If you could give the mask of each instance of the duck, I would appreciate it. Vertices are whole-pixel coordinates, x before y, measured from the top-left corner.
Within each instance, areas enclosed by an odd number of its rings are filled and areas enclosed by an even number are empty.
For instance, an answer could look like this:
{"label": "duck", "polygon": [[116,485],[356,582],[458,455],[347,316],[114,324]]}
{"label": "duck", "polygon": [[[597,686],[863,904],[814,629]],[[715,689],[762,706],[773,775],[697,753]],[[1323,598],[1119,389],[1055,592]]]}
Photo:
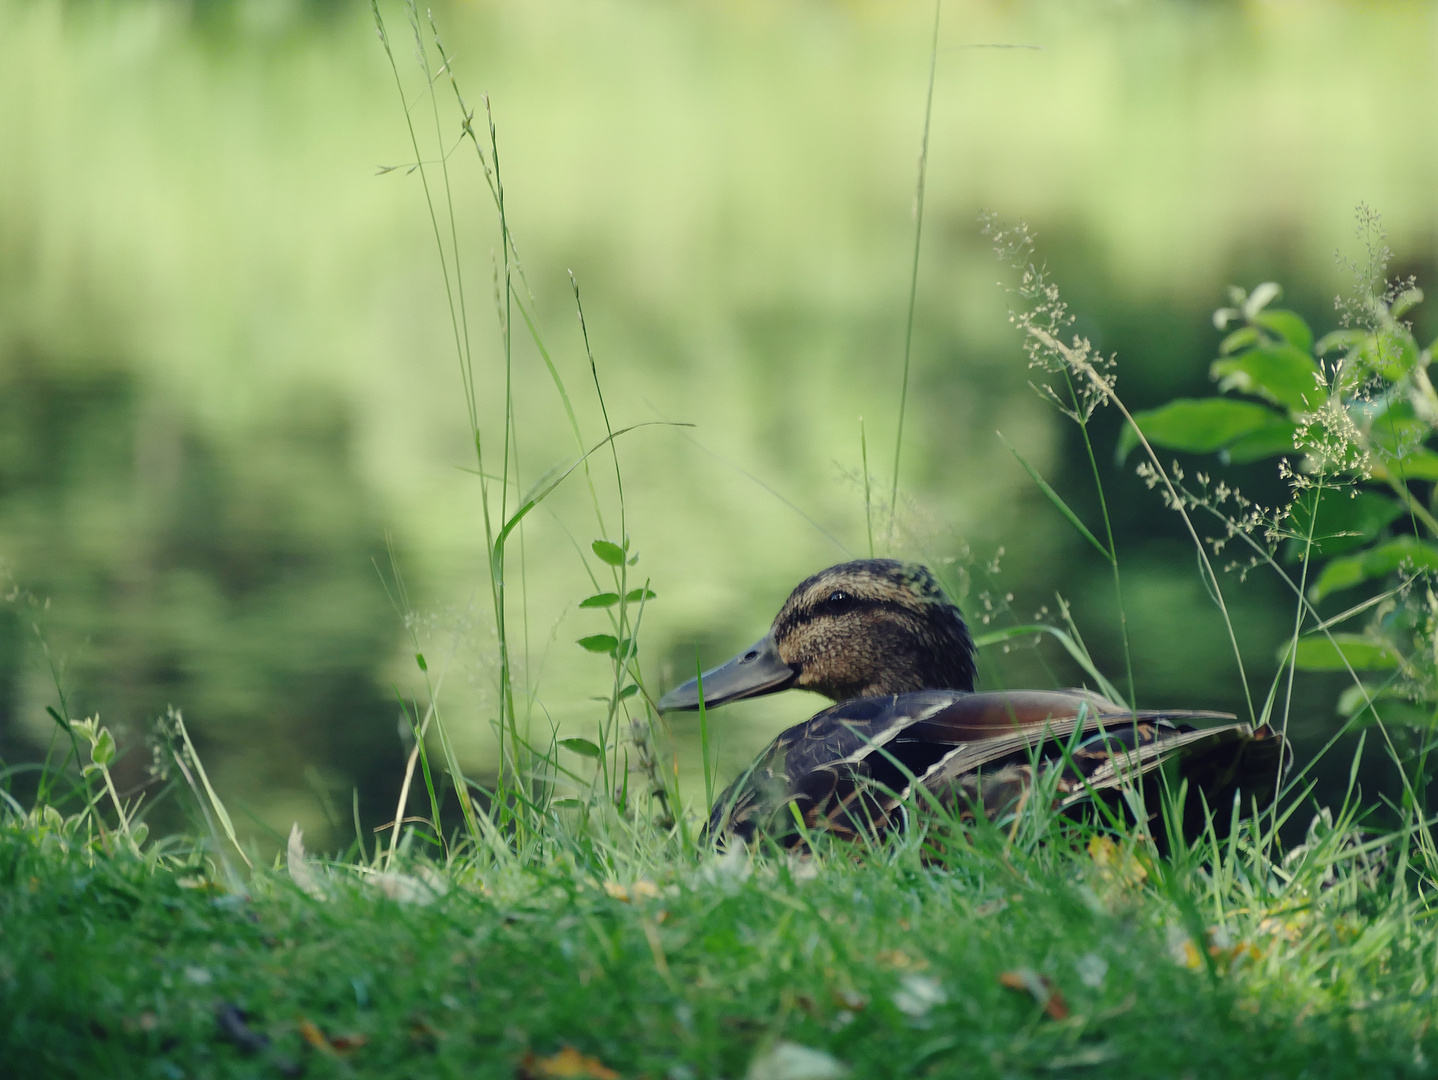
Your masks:
{"label": "duck", "polygon": [[964,617],[928,568],[913,562],[868,558],[831,566],[803,580],[784,602],[766,635],[730,660],[671,690],[657,702],[660,712],[699,710],[709,708],[794,688],[815,692],[837,703],[780,734],[714,803],[708,833],[720,843],[768,836],[788,846],[807,844],[806,834],[827,833],[842,839],[875,838],[905,825],[910,807],[940,805],[960,821],[1013,819],[1035,789],[1050,793],[1056,811],[1074,817],[1102,803],[1132,820],[1138,806],[1151,822],[1159,816],[1161,790],[1188,783],[1181,826],[1186,837],[1209,827],[1224,835],[1236,800],[1240,813],[1254,813],[1271,803],[1290,755],[1284,738],[1267,725],[1253,726],[1226,712],[1135,709],[1087,689],[975,691],[976,647]]}

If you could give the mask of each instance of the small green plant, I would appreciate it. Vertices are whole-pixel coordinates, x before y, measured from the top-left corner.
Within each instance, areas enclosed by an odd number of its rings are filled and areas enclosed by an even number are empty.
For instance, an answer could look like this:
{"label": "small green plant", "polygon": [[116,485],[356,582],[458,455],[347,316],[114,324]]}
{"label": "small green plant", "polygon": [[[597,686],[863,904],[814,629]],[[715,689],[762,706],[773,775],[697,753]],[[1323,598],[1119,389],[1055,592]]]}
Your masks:
{"label": "small green plant", "polygon": [[[371,11],[402,102],[414,160],[410,170],[420,177],[449,303],[453,341],[465,397],[485,534],[486,559],[497,648],[498,710],[493,721],[501,762],[496,788],[487,789],[464,775],[438,704],[438,690],[416,641],[416,661],[424,678],[430,702],[412,725],[416,735],[390,839],[390,858],[397,850],[416,762],[422,765],[431,804],[431,828],[439,834],[439,802],[423,747],[432,723],[446,771],[460,804],[472,853],[487,852],[500,837],[517,850],[544,844],[559,824],[558,811],[576,811],[582,829],[601,802],[623,816],[638,809],[630,788],[631,764],[644,779],[644,803],[656,806],[656,827],[687,833],[675,776],[657,747],[667,737],[640,669],[638,635],[646,604],[657,596],[647,578],[641,585],[634,576],[639,557],[628,533],[618,439],[646,423],[615,429],[610,421],[577,280],[569,275],[589,371],[606,436],[591,444],[586,441],[566,385],[535,316],[535,301],[519,257],[507,210],[497,129],[488,97],[483,97],[484,129],[461,93],[453,64],[431,15],[424,19],[413,0],[403,3],[422,86],[417,97],[433,126],[432,136],[424,138],[379,3],[374,0]],[[610,658],[611,684],[593,736],[537,737],[536,691],[527,657],[527,629],[518,650],[513,636],[511,544],[522,546],[527,516],[576,471],[587,481],[599,536],[580,554],[594,590],[577,607],[602,612],[609,627],[578,639],[581,649]],[[488,431],[482,413],[456,204],[464,196],[450,158],[466,145],[473,152],[497,218],[498,240],[494,269],[496,309],[502,343],[503,408],[497,431]],[[561,401],[575,441],[576,457],[548,468],[520,495],[518,421],[513,394],[516,312]],[[612,463],[617,506],[617,532],[610,529],[589,460],[606,450]],[[438,90],[447,81],[454,100],[443,104]]]}
{"label": "small green plant", "polygon": [[[1365,256],[1346,265],[1354,277],[1351,293],[1335,301],[1338,326],[1318,339],[1298,313],[1272,306],[1282,293],[1274,282],[1231,291],[1229,304],[1214,313],[1214,325],[1226,333],[1210,371],[1218,392],[1207,398],[1182,399],[1136,414],[1116,447],[1121,462],[1142,439],[1162,449],[1217,456],[1221,465],[1276,459],[1290,499],[1278,507],[1259,507],[1222,479],[1199,472],[1188,487],[1177,469],[1176,503],[1217,523],[1220,531],[1205,542],[1239,572],[1268,566],[1287,583],[1295,599],[1294,638],[1283,650],[1282,720],[1286,722],[1295,671],[1344,672],[1351,680],[1336,705],[1352,726],[1378,726],[1408,777],[1405,802],[1422,795],[1430,782],[1438,708],[1438,667],[1434,651],[1438,614],[1434,572],[1438,570],[1438,525],[1429,503],[1438,471],[1438,454],[1431,445],[1438,430],[1438,399],[1429,376],[1434,346],[1419,347],[1406,316],[1423,297],[1414,280],[1390,281],[1384,276],[1391,255],[1377,214],[1360,206],[1357,231]],[[1157,482],[1154,462],[1139,466],[1151,487]]]}
{"label": "small green plant", "polygon": [[[1211,371],[1219,394],[1134,413],[1118,398],[1116,361],[1071,332],[1074,319],[1044,266],[1033,258],[1034,238],[1024,225],[1006,228],[987,216],[983,224],[1000,257],[1020,273],[1011,321],[1020,329],[1031,366],[1049,376],[1040,388],[1082,431],[1106,528],[1109,517],[1087,423],[1098,407],[1113,406],[1125,420],[1115,453],[1120,464],[1141,447],[1137,472],[1181,518],[1196,552],[1203,584],[1222,614],[1253,721],[1288,731],[1295,671],[1343,671],[1352,679],[1337,706],[1350,720],[1313,759],[1294,772],[1274,804],[1272,819],[1292,813],[1313,764],[1353,725],[1372,724],[1404,777],[1398,813],[1406,836],[1419,848],[1428,878],[1438,871],[1438,850],[1425,818],[1438,706],[1438,666],[1434,660],[1438,617],[1432,572],[1438,565],[1438,523],[1412,486],[1438,479],[1438,453],[1427,445],[1438,426],[1438,400],[1427,374],[1433,348],[1419,349],[1403,316],[1423,297],[1414,281],[1388,282],[1384,276],[1390,255],[1376,214],[1360,207],[1358,232],[1366,258],[1348,265],[1354,276],[1353,292],[1337,300],[1340,327],[1318,341],[1298,314],[1269,306],[1281,293],[1274,283],[1231,292],[1232,305],[1215,312],[1215,327],[1228,331]],[[1240,580],[1260,565],[1275,573],[1295,597],[1292,631],[1262,705],[1256,707],[1215,560],[1226,556]],[[1190,483],[1180,463],[1164,466],[1157,448],[1218,455],[1228,464],[1275,458],[1291,497],[1279,508],[1260,507],[1226,482],[1200,471]],[[1103,544],[1043,478],[1014,451],[1034,481],[1080,534],[1111,563],[1122,621],[1122,595],[1111,531]],[[1316,606],[1329,596],[1381,580],[1370,596],[1327,617]],[[1115,692],[1093,668],[1065,606],[1061,604],[1076,658],[1111,696]],[[1043,628],[1015,626],[1007,632],[1019,638]],[[1366,680],[1359,672],[1387,673],[1381,681]],[[1199,526],[1215,521],[1217,535]]]}

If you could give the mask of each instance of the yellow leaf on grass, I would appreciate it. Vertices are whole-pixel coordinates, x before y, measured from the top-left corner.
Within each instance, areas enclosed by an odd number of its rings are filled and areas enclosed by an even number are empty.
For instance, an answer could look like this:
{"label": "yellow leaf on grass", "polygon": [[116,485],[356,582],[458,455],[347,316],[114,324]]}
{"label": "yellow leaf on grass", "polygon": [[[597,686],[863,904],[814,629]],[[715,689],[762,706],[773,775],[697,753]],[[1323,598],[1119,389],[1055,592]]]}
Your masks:
{"label": "yellow leaf on grass", "polygon": [[911,967],[916,970],[925,970],[928,966],[928,962],[922,957],[917,958],[911,957],[903,951],[895,949],[893,950],[882,950],[875,955],[875,960],[880,964],[902,970]]}
{"label": "yellow leaf on grass", "polygon": [[603,882],[603,888],[607,895],[623,902],[628,902],[634,899],[657,899],[661,894],[657,885],[651,881],[641,879],[628,886],[614,880],[607,880]]}
{"label": "yellow leaf on grass", "polygon": [[330,1038],[313,1022],[307,1018],[301,1018],[298,1027],[299,1033],[306,1043],[323,1053],[334,1055],[342,1055],[351,1050],[364,1046],[368,1041],[368,1037],[363,1034],[340,1035]]}
{"label": "yellow leaf on grass", "polygon": [[1088,844],[1087,850],[1096,867],[1104,877],[1124,884],[1139,885],[1147,878],[1148,872],[1131,845],[1121,847],[1111,838],[1104,836],[1094,836]]}
{"label": "yellow leaf on grass", "polygon": [[528,1053],[520,1066],[519,1073],[520,1080],[620,1080],[620,1074],[602,1064],[598,1059],[582,1054],[571,1046],[565,1046],[555,1055],[548,1057],[539,1057]]}
{"label": "yellow leaf on grass", "polygon": [[326,1036],[313,1022],[307,1019],[302,1019],[299,1023],[299,1032],[306,1043],[319,1050],[326,1052],[332,1052],[332,1048]]}
{"label": "yellow leaf on grass", "polygon": [[1062,994],[1047,978],[1028,968],[1022,968],[1000,973],[998,980],[1000,984],[1010,989],[1027,992],[1044,1010],[1049,1017],[1056,1020],[1062,1020],[1069,1016],[1069,1009]]}

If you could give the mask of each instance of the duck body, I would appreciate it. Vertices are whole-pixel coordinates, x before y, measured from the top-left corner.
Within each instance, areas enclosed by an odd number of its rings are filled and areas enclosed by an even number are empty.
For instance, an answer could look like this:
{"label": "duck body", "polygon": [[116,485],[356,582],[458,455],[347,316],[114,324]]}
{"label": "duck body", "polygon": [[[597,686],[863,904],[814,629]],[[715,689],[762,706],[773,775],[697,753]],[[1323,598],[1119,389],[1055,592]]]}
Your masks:
{"label": "duck body", "polygon": [[844,838],[880,834],[902,823],[906,804],[922,808],[935,801],[960,818],[980,814],[997,819],[1016,810],[1036,787],[1050,794],[1059,812],[1078,812],[1100,800],[1131,817],[1135,789],[1150,818],[1158,815],[1160,790],[1189,784],[1182,829],[1190,835],[1209,824],[1224,832],[1235,797],[1244,811],[1270,803],[1288,758],[1286,741],[1266,726],[1255,729],[1230,714],[1176,710],[1137,711],[1087,690],[974,691],[974,646],[963,618],[926,567],[892,560],[861,560],[828,568],[802,582],[783,605],[768,634],[732,660],[669,692],[659,703],[661,711],[707,707],[794,687],[813,690],[838,702],[780,735],[722,795],[711,812],[710,835],[751,839],[762,833],[788,843],[800,839],[796,814],[806,830],[824,830]]}
{"label": "duck body", "polygon": [[1235,796],[1242,807],[1268,804],[1281,771],[1282,740],[1266,729],[1256,731],[1230,714],[1186,711],[1133,711],[1085,690],[989,692],[938,690],[849,700],[783,732],[717,800],[709,822],[710,834],[750,840],[761,834],[791,843],[800,839],[794,811],[806,829],[850,839],[881,834],[901,824],[905,805],[924,810],[936,803],[960,821],[981,814],[998,821],[1017,811],[1035,788],[1050,793],[1055,811],[1077,815],[1101,800],[1121,817],[1132,816],[1122,796],[1126,786],[1140,789],[1145,805],[1157,807],[1163,784],[1179,776],[1204,794],[1185,803],[1183,829],[1188,835],[1204,826],[1203,805],[1219,810],[1214,823],[1222,834]]}

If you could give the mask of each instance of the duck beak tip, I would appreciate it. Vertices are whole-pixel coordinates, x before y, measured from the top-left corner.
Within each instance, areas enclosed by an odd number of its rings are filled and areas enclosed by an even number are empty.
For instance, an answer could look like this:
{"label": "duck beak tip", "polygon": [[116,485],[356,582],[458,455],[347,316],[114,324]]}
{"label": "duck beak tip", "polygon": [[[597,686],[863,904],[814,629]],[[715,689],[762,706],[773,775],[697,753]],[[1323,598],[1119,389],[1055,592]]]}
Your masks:
{"label": "duck beak tip", "polygon": [[727,662],[702,674],[700,678],[692,679],[669,691],[657,703],[659,712],[699,710],[700,706],[700,687],[702,679],[704,708],[711,708],[733,701],[779,691],[792,685],[798,674],[797,669],[782,661],[772,632]]}

